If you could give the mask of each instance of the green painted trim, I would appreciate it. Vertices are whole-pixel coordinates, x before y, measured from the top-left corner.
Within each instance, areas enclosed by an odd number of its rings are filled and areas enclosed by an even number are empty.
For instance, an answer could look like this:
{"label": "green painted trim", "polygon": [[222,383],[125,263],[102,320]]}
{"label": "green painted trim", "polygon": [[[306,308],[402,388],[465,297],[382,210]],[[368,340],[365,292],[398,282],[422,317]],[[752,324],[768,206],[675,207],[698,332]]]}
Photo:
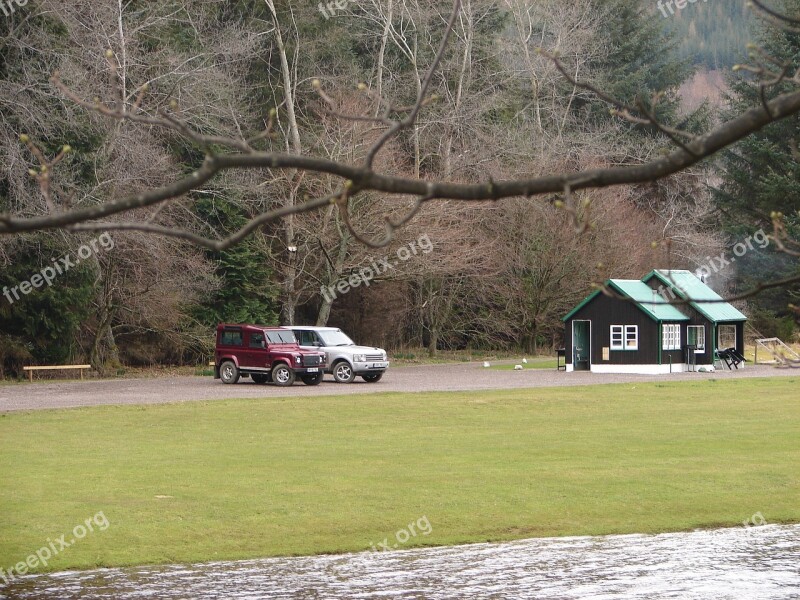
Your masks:
{"label": "green painted trim", "polygon": [[562,322],[566,322],[568,320],[576,313],[594,299],[597,295],[601,293],[600,289],[596,291],[589,295],[571,311],[564,317],[562,318]]}
{"label": "green painted trim", "polygon": [[662,352],[663,340],[663,323],[659,321],[658,328],[658,364],[659,366],[663,364]]}
{"label": "green painted trim", "polygon": [[712,365],[715,364],[716,359],[717,345],[717,324],[714,322],[712,322],[712,338],[711,342],[712,354],[711,353],[712,361]]}
{"label": "green painted trim", "polygon": [[631,299],[633,305],[637,307],[638,309],[652,320],[658,323],[664,322],[660,319],[659,319],[646,309],[642,307],[641,302],[634,299],[621,288],[615,284],[610,279],[607,284],[618,292],[618,293]]}
{"label": "green painted trim", "polygon": [[[641,306],[641,303],[634,299],[622,289],[613,283],[610,279],[605,282],[605,286],[612,288],[619,294],[631,300],[632,304],[652,320],[658,323],[663,322],[657,318]],[[561,319],[564,323],[571,318],[576,313],[597,297],[603,291],[597,290],[588,296],[578,305],[564,317]]]}

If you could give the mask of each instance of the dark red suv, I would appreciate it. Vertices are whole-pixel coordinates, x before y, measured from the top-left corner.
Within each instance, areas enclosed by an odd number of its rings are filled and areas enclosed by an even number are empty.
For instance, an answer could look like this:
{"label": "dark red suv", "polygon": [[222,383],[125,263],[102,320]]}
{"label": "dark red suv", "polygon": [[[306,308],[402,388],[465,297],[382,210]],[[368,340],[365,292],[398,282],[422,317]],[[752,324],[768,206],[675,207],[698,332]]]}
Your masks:
{"label": "dark red suv", "polygon": [[215,358],[215,378],[220,379],[227,384],[236,383],[241,376],[250,376],[254,382],[259,384],[272,383],[282,386],[291,386],[298,376],[306,385],[317,385],[322,381],[325,367],[325,354],[321,352],[305,351],[301,350],[294,335],[291,330],[279,327],[239,324],[218,324],[217,331]]}

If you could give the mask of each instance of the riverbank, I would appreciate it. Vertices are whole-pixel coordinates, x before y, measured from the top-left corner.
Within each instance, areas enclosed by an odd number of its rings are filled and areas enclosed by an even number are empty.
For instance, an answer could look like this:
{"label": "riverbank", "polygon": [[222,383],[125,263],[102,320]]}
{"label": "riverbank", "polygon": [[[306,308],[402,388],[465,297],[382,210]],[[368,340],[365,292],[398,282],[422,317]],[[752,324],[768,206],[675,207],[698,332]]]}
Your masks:
{"label": "riverbank", "polygon": [[800,555],[800,525],[767,525],[653,535],[541,538],[491,544],[484,543],[389,552],[274,558],[242,561],[118,568],[41,575],[20,579],[4,589],[0,584],[0,598],[19,600],[115,600],[211,598],[246,598],[250,600],[284,600],[298,598],[354,598],[462,600],[466,598],[491,598],[495,600],[583,600],[587,598],[667,600],[694,598],[713,600],[796,600],[800,582],[796,556]]}

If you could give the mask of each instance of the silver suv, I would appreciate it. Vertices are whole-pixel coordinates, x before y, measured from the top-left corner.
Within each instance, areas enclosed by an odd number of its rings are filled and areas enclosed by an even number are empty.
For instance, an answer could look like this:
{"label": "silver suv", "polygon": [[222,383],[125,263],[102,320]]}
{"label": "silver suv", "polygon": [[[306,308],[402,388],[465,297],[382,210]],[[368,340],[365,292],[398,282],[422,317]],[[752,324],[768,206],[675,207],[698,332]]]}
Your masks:
{"label": "silver suv", "polygon": [[373,383],[379,381],[389,366],[386,351],[380,348],[357,346],[341,329],[330,327],[300,326],[290,326],[302,350],[321,350],[325,352],[326,373],[332,373],[336,383],[350,383],[359,375],[367,382]]}

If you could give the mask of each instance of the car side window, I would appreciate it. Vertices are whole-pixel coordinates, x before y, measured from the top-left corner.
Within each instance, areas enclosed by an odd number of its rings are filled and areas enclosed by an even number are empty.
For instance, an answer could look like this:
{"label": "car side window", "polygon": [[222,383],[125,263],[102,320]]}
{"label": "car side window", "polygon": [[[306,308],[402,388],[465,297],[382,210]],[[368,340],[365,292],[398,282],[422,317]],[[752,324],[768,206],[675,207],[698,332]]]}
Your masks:
{"label": "car side window", "polygon": [[295,330],[294,333],[298,340],[299,345],[304,346],[309,346],[313,344],[313,332],[302,330]]}
{"label": "car side window", "polygon": [[220,344],[230,346],[243,346],[243,338],[241,330],[224,330],[221,335]]}
{"label": "car side window", "polygon": [[263,333],[251,332],[250,335],[250,348],[261,348],[265,347],[264,340],[265,339]]}

